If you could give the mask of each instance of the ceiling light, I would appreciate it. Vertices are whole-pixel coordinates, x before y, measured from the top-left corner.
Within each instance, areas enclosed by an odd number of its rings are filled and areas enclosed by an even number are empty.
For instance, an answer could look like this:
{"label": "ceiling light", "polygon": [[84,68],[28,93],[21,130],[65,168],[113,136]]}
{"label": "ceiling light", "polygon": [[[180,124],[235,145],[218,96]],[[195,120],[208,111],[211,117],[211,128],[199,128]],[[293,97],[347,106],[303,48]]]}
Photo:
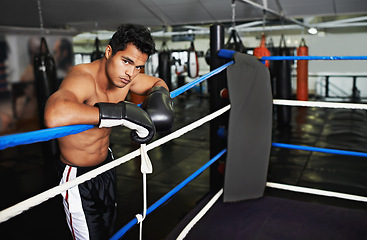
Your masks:
{"label": "ceiling light", "polygon": [[308,33],[314,35],[318,33],[316,32],[318,32],[316,28],[312,27],[310,29],[309,27]]}

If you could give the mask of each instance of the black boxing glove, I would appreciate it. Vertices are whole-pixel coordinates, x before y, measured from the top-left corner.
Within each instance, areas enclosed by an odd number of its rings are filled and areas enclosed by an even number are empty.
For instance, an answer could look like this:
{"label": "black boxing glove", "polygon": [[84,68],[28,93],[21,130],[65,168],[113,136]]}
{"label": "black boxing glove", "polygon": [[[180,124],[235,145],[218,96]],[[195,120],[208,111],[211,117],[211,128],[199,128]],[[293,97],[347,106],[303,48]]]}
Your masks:
{"label": "black boxing glove", "polygon": [[153,123],[148,114],[142,109],[133,103],[122,101],[118,103],[108,103],[100,102],[93,105],[99,108],[99,128],[106,127],[120,126],[124,126],[132,130],[131,133],[131,137],[133,141],[140,144],[149,142],[154,136],[155,132],[155,128]]}
{"label": "black boxing glove", "polygon": [[162,131],[167,131],[171,129],[173,124],[174,119],[174,115],[173,104],[169,91],[165,88],[161,86],[157,86],[152,88],[148,96],[146,97],[141,106],[148,114],[152,120],[156,128],[157,132]]}

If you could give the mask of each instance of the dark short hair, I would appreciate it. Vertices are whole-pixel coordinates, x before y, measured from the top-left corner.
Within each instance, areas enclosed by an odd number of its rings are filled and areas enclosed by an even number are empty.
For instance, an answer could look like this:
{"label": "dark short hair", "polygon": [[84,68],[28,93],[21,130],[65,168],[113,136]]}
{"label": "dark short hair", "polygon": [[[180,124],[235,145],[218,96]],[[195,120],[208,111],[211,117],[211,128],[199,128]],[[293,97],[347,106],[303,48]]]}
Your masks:
{"label": "dark short hair", "polygon": [[149,29],[141,25],[131,24],[123,24],[118,27],[117,31],[113,35],[109,43],[112,49],[112,55],[116,54],[118,51],[122,51],[126,49],[127,45],[132,44],[137,47],[137,49],[149,56],[156,52],[155,45]]}

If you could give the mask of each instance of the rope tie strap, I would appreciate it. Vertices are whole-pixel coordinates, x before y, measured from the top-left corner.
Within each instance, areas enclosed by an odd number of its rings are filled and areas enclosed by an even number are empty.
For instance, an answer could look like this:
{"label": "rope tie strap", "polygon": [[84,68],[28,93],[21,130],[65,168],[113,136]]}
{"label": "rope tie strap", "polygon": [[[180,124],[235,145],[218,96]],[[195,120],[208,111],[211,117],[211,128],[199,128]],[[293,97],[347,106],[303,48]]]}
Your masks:
{"label": "rope tie strap", "polygon": [[145,217],[144,218],[142,214],[136,214],[135,216],[137,220],[137,224],[141,223],[143,221]]}
{"label": "rope tie strap", "polygon": [[147,174],[151,174],[153,171],[152,165],[149,157],[147,153],[148,150],[147,149],[146,144],[142,144],[140,145],[141,161],[141,172]]}
{"label": "rope tie strap", "polygon": [[141,171],[143,178],[143,214],[137,214],[136,216],[137,220],[137,224],[139,224],[139,239],[142,240],[142,234],[143,222],[146,216],[147,208],[147,183],[146,174],[151,174],[153,171],[152,165],[149,157],[147,153],[147,149],[146,144],[142,144],[140,145],[141,165]]}

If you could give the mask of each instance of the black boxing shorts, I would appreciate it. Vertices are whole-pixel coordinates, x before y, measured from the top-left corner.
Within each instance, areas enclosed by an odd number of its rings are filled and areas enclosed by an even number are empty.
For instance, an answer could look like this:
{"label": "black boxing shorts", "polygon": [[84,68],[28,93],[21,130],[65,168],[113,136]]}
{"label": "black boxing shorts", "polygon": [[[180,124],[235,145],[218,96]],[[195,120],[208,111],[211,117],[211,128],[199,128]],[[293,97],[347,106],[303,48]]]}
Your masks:
{"label": "black boxing shorts", "polygon": [[[93,240],[108,239],[114,234],[114,230],[116,215],[116,169],[113,168],[89,180],[62,193],[64,208],[68,225],[74,239],[89,239]],[[108,155],[105,161],[96,166],[90,167],[79,167],[67,165],[59,161],[60,163],[59,173],[61,177],[60,184],[70,181],[83,174],[89,171],[99,167],[113,160],[113,156],[110,148]]]}

